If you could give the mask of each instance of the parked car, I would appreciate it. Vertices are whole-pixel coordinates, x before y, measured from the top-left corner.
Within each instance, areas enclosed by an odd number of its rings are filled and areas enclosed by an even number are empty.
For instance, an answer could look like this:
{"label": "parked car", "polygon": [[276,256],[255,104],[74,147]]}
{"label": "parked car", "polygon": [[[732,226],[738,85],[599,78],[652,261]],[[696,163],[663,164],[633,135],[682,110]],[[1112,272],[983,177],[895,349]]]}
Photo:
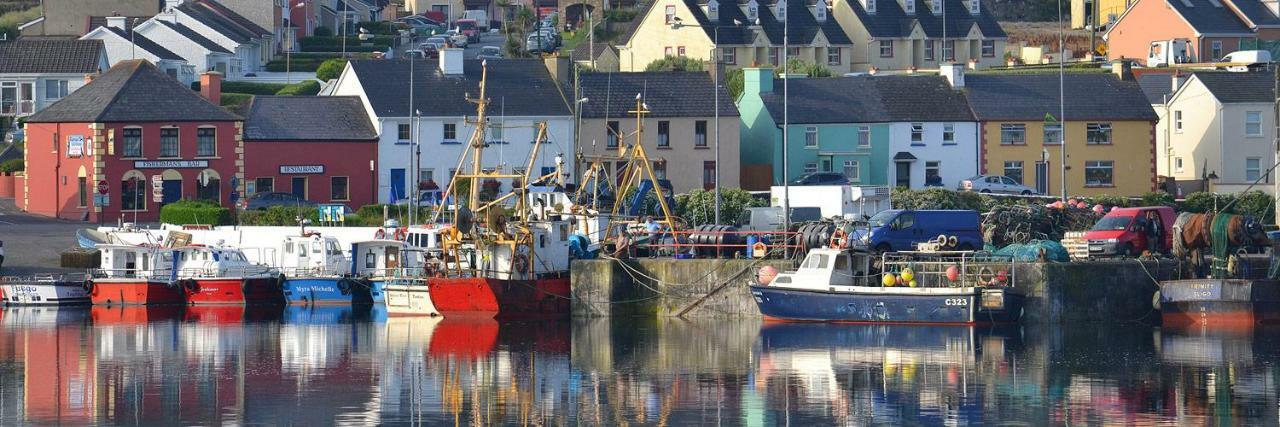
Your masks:
{"label": "parked car", "polygon": [[840,173],[830,172],[817,172],[802,175],[791,181],[789,185],[800,185],[804,186],[815,185],[849,185],[850,183],[847,177]]}
{"label": "parked car", "polygon": [[455,22],[455,28],[461,33],[467,36],[471,42],[480,42],[480,33],[479,26],[475,20],[469,19],[460,19]]}
{"label": "parked car", "polygon": [[315,207],[316,203],[301,198],[291,193],[279,192],[268,192],[266,193],[257,193],[249,198],[246,205],[246,209],[251,210],[266,210],[272,207],[278,206],[287,207]]}
{"label": "parked car", "polygon": [[858,236],[864,247],[873,249],[879,252],[914,250],[917,243],[935,240],[940,235],[953,236],[957,238],[956,250],[974,250],[982,247],[983,241],[978,212],[970,210],[901,210],[895,209],[880,212],[869,219],[867,229]]}
{"label": "parked car", "polygon": [[504,55],[501,47],[495,46],[486,46],[482,47],[480,52],[475,59],[489,60],[487,59],[503,59]]}
{"label": "parked car", "polygon": [[535,53],[553,52],[555,49],[551,40],[548,40],[542,37],[538,34],[530,34],[527,38],[525,44],[525,50],[531,53],[537,54]]}
{"label": "parked car", "polygon": [[432,42],[425,42],[420,45],[419,49],[423,54],[424,58],[430,59],[439,58],[439,51],[442,46],[439,44]]}
{"label": "parked car", "polygon": [[466,48],[469,44],[469,39],[466,35],[462,34],[457,30],[453,29],[454,30],[449,30],[444,34],[452,44],[456,47],[462,48]]}
{"label": "parked car", "polygon": [[409,26],[415,35],[422,36],[428,36],[444,32],[445,26],[431,21],[425,18],[418,16],[404,17],[399,21]]}
{"label": "parked car", "polygon": [[463,16],[464,19],[472,20],[476,22],[477,26],[480,31],[488,31],[490,22],[486,11],[481,9],[475,9],[473,10],[468,10],[464,11]]}
{"label": "parked car", "polygon": [[426,43],[433,43],[439,48],[444,48],[449,46],[451,42],[447,36],[441,35],[433,36],[426,39]]}
{"label": "parked car", "polygon": [[1178,215],[1173,208],[1165,206],[1154,207],[1114,208],[1095,224],[1084,236],[1088,243],[1089,256],[1137,256],[1146,251],[1157,253],[1169,252],[1172,248],[1172,227]]}
{"label": "parked car", "polygon": [[409,50],[405,51],[404,56],[405,54],[405,59],[424,59],[428,58],[426,53],[421,50],[413,49],[415,50]]}
{"label": "parked car", "polygon": [[973,191],[983,193],[1017,194],[1022,195],[1030,195],[1037,194],[1036,190],[1030,187],[1023,185],[1009,177],[997,175],[979,175],[967,179],[960,182],[959,190],[964,191]]}

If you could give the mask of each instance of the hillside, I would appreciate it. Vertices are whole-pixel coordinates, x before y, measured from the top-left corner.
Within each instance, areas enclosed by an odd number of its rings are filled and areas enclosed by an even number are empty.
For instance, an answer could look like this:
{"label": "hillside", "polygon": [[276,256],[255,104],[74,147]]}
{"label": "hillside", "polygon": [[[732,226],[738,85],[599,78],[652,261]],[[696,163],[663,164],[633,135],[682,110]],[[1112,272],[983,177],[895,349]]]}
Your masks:
{"label": "hillside", "polygon": [[[986,0],[988,6],[1001,21],[1055,21],[1059,18],[1056,9],[1060,0]],[[1063,11],[1063,20],[1069,20],[1070,0],[1061,0]]]}

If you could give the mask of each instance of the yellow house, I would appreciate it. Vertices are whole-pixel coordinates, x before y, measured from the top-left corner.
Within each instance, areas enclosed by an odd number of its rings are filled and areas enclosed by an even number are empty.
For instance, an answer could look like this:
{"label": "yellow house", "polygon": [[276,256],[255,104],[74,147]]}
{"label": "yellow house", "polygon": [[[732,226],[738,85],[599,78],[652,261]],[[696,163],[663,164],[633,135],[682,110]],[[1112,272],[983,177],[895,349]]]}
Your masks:
{"label": "yellow house", "polygon": [[[1101,26],[1108,26],[1116,21],[1136,0],[1071,0],[1071,28],[1076,29],[1083,29],[1090,24]],[[1095,16],[1097,19],[1088,19]]]}
{"label": "yellow house", "polygon": [[1031,187],[1043,194],[1061,195],[1063,190],[1063,140],[1066,146],[1065,190],[1069,196],[1139,195],[1156,189],[1156,165],[1155,126],[1159,118],[1130,73],[1123,77],[1101,73],[1071,73],[1064,76],[1066,91],[1065,116],[1060,113],[1059,78],[1056,73],[1040,74],[971,74],[964,79],[971,107],[980,123],[980,173],[987,175],[1004,175]]}
{"label": "yellow house", "polygon": [[939,69],[941,64],[949,63],[970,64],[974,69],[1004,65],[1007,36],[991,11],[983,6],[980,0],[833,0],[832,14],[851,39],[854,47],[851,67],[853,71],[925,69]]}
{"label": "yellow house", "polygon": [[[781,64],[783,57],[823,65],[835,73],[840,74],[850,71],[853,46],[845,32],[831,15],[826,1],[805,0],[655,0],[647,3],[617,43],[619,70],[626,72],[644,71],[648,64],[665,57],[690,57],[710,62],[713,57],[727,69]],[[784,20],[787,28],[789,53],[783,54]]]}

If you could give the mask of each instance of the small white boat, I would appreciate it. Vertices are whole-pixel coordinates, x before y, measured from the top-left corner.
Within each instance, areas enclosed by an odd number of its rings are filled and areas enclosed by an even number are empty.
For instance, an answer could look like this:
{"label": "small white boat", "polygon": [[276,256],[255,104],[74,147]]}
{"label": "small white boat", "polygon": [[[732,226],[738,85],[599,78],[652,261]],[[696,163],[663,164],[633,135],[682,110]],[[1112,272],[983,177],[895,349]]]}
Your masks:
{"label": "small white boat", "polygon": [[371,285],[375,303],[381,302],[386,306],[388,315],[395,316],[439,316],[440,314],[433,303],[425,275],[423,251],[411,248],[404,241],[390,240],[372,240],[354,243],[351,250],[355,275],[368,281]]}
{"label": "small white boat", "polygon": [[5,277],[0,280],[0,302],[9,305],[74,305],[90,303],[90,296],[85,287],[86,276],[82,274],[67,274],[63,275],[47,274],[43,274],[32,277]]}

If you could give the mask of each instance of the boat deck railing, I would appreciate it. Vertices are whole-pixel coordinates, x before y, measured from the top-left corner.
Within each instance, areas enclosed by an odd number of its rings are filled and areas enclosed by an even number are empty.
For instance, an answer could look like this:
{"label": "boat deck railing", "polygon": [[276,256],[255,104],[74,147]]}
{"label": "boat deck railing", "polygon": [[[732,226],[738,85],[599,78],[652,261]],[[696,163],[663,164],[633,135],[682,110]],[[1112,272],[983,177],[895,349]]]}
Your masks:
{"label": "boat deck railing", "polygon": [[39,273],[29,276],[4,276],[0,277],[0,283],[45,283],[68,282],[83,282],[90,276],[85,273]]}
{"label": "boat deck railing", "polygon": [[397,268],[386,268],[362,269],[358,275],[362,277],[377,278],[405,278],[422,277],[424,274],[424,269],[420,267],[399,267]]}
{"label": "boat deck railing", "polygon": [[1016,286],[1017,261],[1013,257],[995,255],[988,252],[957,251],[924,252],[908,251],[906,252],[889,252],[881,255],[881,268],[884,274],[892,274],[900,276],[909,269],[918,287],[957,287]]}
{"label": "boat deck railing", "polygon": [[287,267],[279,269],[281,273],[290,278],[299,277],[312,277],[335,276],[341,276],[346,274],[330,268],[322,267]]}
{"label": "boat deck railing", "polygon": [[278,270],[264,266],[250,265],[245,266],[227,267],[208,267],[186,268],[179,270],[178,278],[207,278],[230,277],[256,277],[274,275]]}

